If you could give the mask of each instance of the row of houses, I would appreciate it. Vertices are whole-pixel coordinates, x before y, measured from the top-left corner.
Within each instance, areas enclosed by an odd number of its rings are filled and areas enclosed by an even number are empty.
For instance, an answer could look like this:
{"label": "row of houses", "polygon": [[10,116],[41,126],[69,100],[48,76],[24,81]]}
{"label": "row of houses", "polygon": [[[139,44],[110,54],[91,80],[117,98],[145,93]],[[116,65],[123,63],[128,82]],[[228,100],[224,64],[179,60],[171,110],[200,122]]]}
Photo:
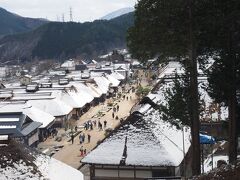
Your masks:
{"label": "row of houses", "polygon": [[[166,105],[166,94],[165,92],[173,87],[173,77],[175,73],[182,74],[184,71],[179,63],[175,62],[170,62],[167,66],[162,69],[158,77],[158,81],[156,85],[149,94],[145,97],[131,110],[131,114],[121,126],[115,130],[107,137],[94,149],[85,157],[81,161],[84,165],[89,165],[90,171],[90,179],[93,180],[102,179],[100,180],[116,179],[120,180],[129,179],[141,180],[146,179],[181,179],[181,177],[191,177],[191,134],[190,127],[186,126],[178,127],[165,121],[159,108],[159,105]],[[214,102],[207,93],[205,88],[203,88],[203,84],[207,84],[206,78],[200,76],[199,81],[199,89],[201,101],[205,102],[205,109]],[[227,109],[223,109],[220,113],[221,120],[227,120]],[[206,116],[208,115],[206,111],[203,111],[201,115],[201,120],[205,121]],[[217,112],[212,112],[213,114]]]}
{"label": "row of houses", "polygon": [[[100,180],[117,179],[121,180],[128,179],[137,179],[135,180],[151,179],[163,177],[180,177],[184,175],[184,173],[191,173],[190,168],[190,163],[191,159],[189,155],[191,144],[190,136],[191,132],[189,127],[184,126],[182,130],[163,120],[160,111],[154,107],[161,104],[165,101],[163,89],[169,87],[169,83],[162,83],[159,78],[157,85],[147,97],[148,101],[143,100],[131,110],[131,114],[121,126],[115,130],[85,157],[80,161],[84,164],[88,164],[90,169],[90,179],[93,180],[102,179]],[[168,67],[161,73],[166,73],[163,77],[167,76]]]}
{"label": "row of houses", "polygon": [[[67,73],[59,74],[60,70],[52,71],[46,75],[42,75],[33,77],[29,76],[20,77],[20,82],[15,82],[10,84],[6,84],[4,88],[0,89],[0,135],[7,135],[12,138],[16,139],[30,146],[37,146],[38,142],[43,140],[52,129],[62,127],[68,128],[70,120],[76,120],[92,106],[96,105],[102,102],[107,98],[116,95],[118,88],[125,82],[126,77],[117,72],[112,69],[107,74],[104,69],[101,71],[96,72],[92,71],[77,71],[73,70]],[[26,83],[24,87],[22,82]]]}

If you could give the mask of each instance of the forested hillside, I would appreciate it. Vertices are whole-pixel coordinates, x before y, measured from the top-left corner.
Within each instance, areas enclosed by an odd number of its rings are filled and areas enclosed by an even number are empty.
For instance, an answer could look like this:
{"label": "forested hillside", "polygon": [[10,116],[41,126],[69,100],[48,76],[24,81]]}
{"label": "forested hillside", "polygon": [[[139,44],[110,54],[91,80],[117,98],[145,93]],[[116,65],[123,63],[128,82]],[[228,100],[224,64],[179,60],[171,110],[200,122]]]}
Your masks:
{"label": "forested hillside", "polygon": [[8,11],[2,8],[0,8],[0,38],[4,36],[5,35],[19,33],[29,31],[40,26],[41,25],[47,23],[48,21],[41,19],[27,18],[19,16]]}
{"label": "forested hillside", "polygon": [[23,60],[40,59],[51,59],[49,58],[61,59],[80,56],[85,58],[92,57],[100,54],[105,53],[113,48],[120,48],[126,46],[126,32],[133,23],[133,12],[108,21],[106,20],[99,20],[92,22],[81,23],[67,22],[68,23],[53,22],[46,24],[33,31],[27,33],[15,35],[7,36],[0,40],[0,57],[1,61],[19,59]]}

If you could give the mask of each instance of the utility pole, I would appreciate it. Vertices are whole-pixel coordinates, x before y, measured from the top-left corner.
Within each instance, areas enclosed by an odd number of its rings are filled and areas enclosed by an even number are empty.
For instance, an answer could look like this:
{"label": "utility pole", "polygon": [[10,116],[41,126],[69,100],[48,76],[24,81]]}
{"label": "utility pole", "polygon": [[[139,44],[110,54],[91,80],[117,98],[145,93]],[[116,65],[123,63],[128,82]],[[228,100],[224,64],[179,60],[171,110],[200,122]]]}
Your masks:
{"label": "utility pole", "polygon": [[72,8],[70,6],[70,22],[73,22],[73,17]]}
{"label": "utility pole", "polygon": [[189,53],[190,73],[190,110],[191,127],[192,143],[192,174],[195,175],[199,175],[201,172],[201,167],[200,149],[199,130],[200,126],[199,117],[199,112],[198,91],[198,78],[197,80],[198,74],[197,69],[196,44],[193,30],[194,20],[193,16],[194,0],[188,0],[189,6],[188,5],[189,25]]}
{"label": "utility pole", "polygon": [[64,12],[62,15],[62,22],[65,22]]}

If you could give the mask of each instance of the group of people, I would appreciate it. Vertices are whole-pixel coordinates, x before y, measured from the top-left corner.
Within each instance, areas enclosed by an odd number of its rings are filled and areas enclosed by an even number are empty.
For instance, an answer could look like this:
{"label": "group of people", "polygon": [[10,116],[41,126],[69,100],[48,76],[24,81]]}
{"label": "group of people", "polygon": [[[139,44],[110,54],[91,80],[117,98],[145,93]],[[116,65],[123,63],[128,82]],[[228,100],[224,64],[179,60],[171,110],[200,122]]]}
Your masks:
{"label": "group of people", "polygon": [[[80,156],[82,156],[86,155],[86,147],[84,150],[83,147],[81,144],[84,143],[85,141],[85,134],[83,133],[84,134],[80,134],[79,137],[80,145],[81,145],[80,150]],[[91,139],[91,135],[89,134],[87,134],[88,143],[90,143]]]}
{"label": "group of people", "polygon": [[56,135],[57,137],[58,132],[56,128],[49,128],[51,129],[47,129],[47,130],[43,132],[42,138],[43,142],[45,140],[50,136],[52,136],[53,139]]}
{"label": "group of people", "polygon": [[119,105],[115,106],[117,107],[113,107],[112,117],[114,120],[114,117],[117,121],[118,120],[118,116],[116,115],[115,117],[115,113],[119,111]]}
{"label": "group of people", "polygon": [[99,119],[98,122],[95,120],[90,120],[86,122],[85,122],[83,126],[84,126],[84,130],[93,130],[95,126],[96,127],[100,130],[104,130],[102,129],[107,127],[107,121],[105,120],[104,119],[103,124]]}
{"label": "group of people", "polygon": [[113,111],[114,113],[119,111],[119,106],[118,103],[116,107],[113,107]]}
{"label": "group of people", "polygon": [[96,126],[96,121],[95,120],[93,121],[90,120],[84,123],[84,129],[87,130],[93,130],[93,126]]}
{"label": "group of people", "polygon": [[[79,140],[80,144],[84,143],[85,141],[85,134],[84,133],[79,135]],[[89,134],[87,135],[88,143],[90,143],[91,137],[91,135]]]}

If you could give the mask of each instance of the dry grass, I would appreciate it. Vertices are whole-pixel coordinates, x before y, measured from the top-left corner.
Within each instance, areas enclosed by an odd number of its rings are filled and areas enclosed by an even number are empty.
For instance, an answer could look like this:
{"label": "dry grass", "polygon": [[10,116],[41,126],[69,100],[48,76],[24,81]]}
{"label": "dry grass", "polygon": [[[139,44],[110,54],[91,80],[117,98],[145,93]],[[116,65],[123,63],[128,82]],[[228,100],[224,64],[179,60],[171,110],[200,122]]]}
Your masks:
{"label": "dry grass", "polygon": [[13,163],[20,164],[18,163],[25,164],[27,165],[25,166],[29,166],[33,167],[32,173],[34,174],[38,173],[41,174],[38,169],[38,168],[34,163],[35,158],[34,155],[36,155],[36,151],[32,150],[29,148],[28,148],[22,144],[15,141],[11,140],[7,146],[0,146],[0,168],[13,167],[14,167]]}

